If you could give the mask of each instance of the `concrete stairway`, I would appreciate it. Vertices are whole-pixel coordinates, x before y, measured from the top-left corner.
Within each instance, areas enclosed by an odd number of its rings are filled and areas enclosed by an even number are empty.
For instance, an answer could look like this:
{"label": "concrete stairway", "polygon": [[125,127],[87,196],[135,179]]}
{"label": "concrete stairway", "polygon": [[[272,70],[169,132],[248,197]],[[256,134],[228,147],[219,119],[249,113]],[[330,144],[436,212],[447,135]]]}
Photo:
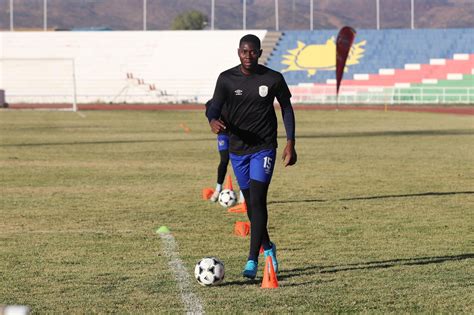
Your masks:
{"label": "concrete stairway", "polygon": [[262,42],[262,47],[261,47],[263,51],[262,55],[260,58],[259,63],[266,65],[268,60],[271,56],[281,37],[283,33],[275,31],[271,32],[267,32]]}

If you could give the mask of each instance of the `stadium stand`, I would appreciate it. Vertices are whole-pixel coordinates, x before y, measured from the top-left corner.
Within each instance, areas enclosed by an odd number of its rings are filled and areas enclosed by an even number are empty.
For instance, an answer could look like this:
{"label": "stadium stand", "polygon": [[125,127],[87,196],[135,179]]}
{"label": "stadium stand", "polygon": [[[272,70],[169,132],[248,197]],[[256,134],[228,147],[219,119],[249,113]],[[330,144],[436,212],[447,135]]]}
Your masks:
{"label": "stadium stand", "polygon": [[[359,30],[354,44],[359,45],[363,50],[362,55],[357,63],[350,65],[345,76],[349,78],[356,74],[376,74],[381,69],[404,69],[406,64],[429,64],[431,59],[452,59],[455,54],[474,54],[474,33],[472,29],[439,29],[401,30]],[[299,71],[287,71],[285,76],[289,84],[308,83],[325,83],[327,79],[334,79],[331,65],[320,65],[318,59],[326,59],[326,53],[333,53],[331,58],[335,56],[334,45],[327,42],[334,41],[338,30],[324,30],[315,32],[307,31],[285,31],[273,55],[267,62],[267,66],[283,72],[288,68],[283,61],[290,58],[284,57],[290,55],[292,50],[295,55],[294,61],[300,69]],[[310,64],[298,64],[298,57],[312,54],[315,60]],[[306,46],[298,51],[293,51],[298,48],[298,42],[303,42]],[[318,75],[310,75],[306,72],[314,68]]]}
{"label": "stadium stand", "polygon": [[[470,29],[433,29],[401,30],[362,30],[358,31],[353,50],[348,60],[342,91],[350,93],[377,91],[376,87],[391,87],[390,93],[395,93],[393,87],[399,93],[417,93],[426,88],[430,88],[431,94],[444,93],[443,91],[423,84],[432,84],[442,80],[453,82],[444,86],[451,94],[474,94],[472,80],[462,79],[464,75],[471,74],[474,68],[474,31]],[[305,101],[304,95],[335,94],[335,77],[334,73],[335,61],[335,38],[338,30],[326,30],[317,32],[303,31],[290,31],[284,32],[273,53],[267,61],[267,66],[283,72],[286,79],[298,101]],[[414,100],[413,96],[395,97],[393,101]],[[413,84],[419,84],[417,89],[406,89],[402,91],[396,88],[406,88]],[[459,98],[462,103],[473,98]],[[447,89],[449,88],[461,86],[461,90]],[[433,98],[424,97],[419,100],[432,100]],[[354,89],[350,87],[362,87],[362,89]],[[383,89],[378,89],[383,94]],[[309,100],[317,100],[310,97]]]}
{"label": "stadium stand", "polygon": [[[237,42],[244,34],[253,33],[263,39],[262,45],[265,54],[262,59],[269,67],[282,72],[291,88],[295,102],[330,102],[334,100],[335,86],[335,30],[268,32],[264,30],[243,30],[239,31],[207,31],[89,32],[0,32],[2,47],[0,51],[0,89],[5,90],[7,102],[61,102],[75,94],[79,103],[101,102],[106,103],[140,102],[147,103],[182,102],[204,102],[211,97],[216,79],[220,72],[237,64]],[[352,98],[352,101],[378,102],[378,98],[364,99],[369,94],[380,94],[385,103],[388,99],[395,102],[440,100],[439,95],[465,96],[462,101],[471,100],[473,95],[474,43],[474,33],[472,29],[446,29],[388,30],[359,30],[348,60],[341,94],[352,95],[363,93],[364,98]],[[419,93],[426,94],[421,98],[404,94]]]}
{"label": "stadium stand", "polygon": [[[64,58],[74,60],[77,99],[79,103],[104,102],[142,102],[146,103],[169,102],[206,102],[212,94],[216,79],[220,72],[238,64],[237,52],[238,42],[241,37],[250,32],[263,39],[267,31],[259,30],[248,30],[244,31],[166,31],[128,32],[0,32],[0,40],[3,44],[0,53],[1,89],[5,90],[9,102],[60,102],[71,96],[71,80],[63,80],[59,82],[46,74],[48,68],[59,78],[72,77],[72,69],[66,62],[54,63],[53,58]],[[17,59],[16,63],[29,64],[21,71],[7,71],[7,65],[12,63],[11,58]]]}

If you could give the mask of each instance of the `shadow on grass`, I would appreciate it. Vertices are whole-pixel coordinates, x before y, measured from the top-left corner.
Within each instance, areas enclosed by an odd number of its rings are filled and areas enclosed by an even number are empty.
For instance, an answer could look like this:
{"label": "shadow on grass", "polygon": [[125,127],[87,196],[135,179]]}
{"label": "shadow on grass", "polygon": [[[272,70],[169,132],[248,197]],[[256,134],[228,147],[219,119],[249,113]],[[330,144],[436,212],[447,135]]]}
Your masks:
{"label": "shadow on grass", "polygon": [[184,139],[173,139],[151,140],[126,140],[104,141],[83,141],[67,142],[35,143],[30,143],[8,144],[0,144],[0,147],[24,147],[47,146],[56,146],[79,145],[92,145],[125,144],[130,144],[151,143],[174,142],[189,142],[212,141],[216,139],[212,138],[194,138]]}
{"label": "shadow on grass", "polygon": [[[258,285],[259,287],[262,282],[262,278],[261,277],[257,277],[257,278],[253,280],[247,279],[248,280],[229,281],[225,281],[222,283],[218,285],[220,286],[244,286],[249,285],[253,286]],[[292,282],[284,283],[285,288],[286,287],[291,287],[320,284],[334,281],[335,280],[331,279],[327,280],[306,281],[302,282]],[[280,275],[278,275],[278,281],[282,281],[285,280],[285,277],[280,277]],[[286,277],[286,279],[288,278],[290,277]]]}
{"label": "shadow on grass", "polygon": [[[325,274],[361,270],[367,270],[384,269],[399,266],[417,266],[442,263],[452,261],[460,261],[470,259],[474,259],[474,253],[469,253],[465,254],[448,256],[418,257],[419,258],[398,259],[365,262],[328,266],[313,265],[302,268],[288,269],[282,269],[278,274],[278,281],[285,281],[294,277],[298,277],[317,274]],[[227,281],[219,285],[222,286],[231,286],[238,285],[242,286],[247,285],[253,285],[260,284],[262,280],[260,277],[253,280],[249,280]],[[308,281],[297,283],[284,283],[285,287],[312,285],[335,280],[326,280]]]}
{"label": "shadow on grass", "polygon": [[346,271],[362,270],[383,269],[398,266],[412,266],[434,264],[442,263],[450,261],[458,261],[470,259],[474,259],[474,253],[469,253],[465,254],[448,256],[425,257],[402,259],[398,259],[379,261],[365,262],[332,266],[325,266],[315,265],[302,268],[298,268],[286,270],[282,270],[277,277],[282,280],[298,276],[313,274],[317,274],[334,273]]}
{"label": "shadow on grass", "polygon": [[462,191],[458,192],[428,192],[424,193],[408,194],[392,195],[370,196],[363,197],[345,198],[337,199],[340,201],[361,200],[379,199],[392,198],[418,197],[427,196],[441,196],[448,195],[469,194],[474,194],[474,191]]}
{"label": "shadow on grass", "polygon": [[219,286],[223,286],[238,285],[244,286],[245,285],[253,285],[261,283],[261,279],[257,278],[252,280],[253,279],[248,279],[242,278],[242,280],[232,281],[224,281],[223,283],[219,284]]}
{"label": "shadow on grass", "polygon": [[[346,138],[369,137],[403,136],[438,136],[461,135],[474,135],[474,129],[453,129],[449,130],[417,130],[395,131],[360,132],[342,133],[332,133],[302,134],[297,137],[299,138],[313,139],[322,138]],[[2,147],[23,147],[46,146],[80,145],[93,145],[116,144],[150,143],[173,142],[184,142],[207,141],[212,141],[214,138],[206,137],[207,138],[191,139],[193,138],[185,139],[173,139],[151,140],[128,140],[106,141],[87,141],[48,143],[28,143],[6,144],[0,145]]]}
{"label": "shadow on grass", "polygon": [[299,200],[283,200],[277,201],[279,200],[272,201],[268,201],[267,203],[268,205],[273,204],[277,204],[296,203],[322,203],[330,201],[331,200],[319,199],[301,199]]}
{"label": "shadow on grass", "polygon": [[[336,280],[327,280],[323,281],[321,280],[317,280],[315,281],[308,281],[296,283],[282,283],[281,285],[285,287],[294,287],[301,286],[312,285],[312,286],[335,281]],[[285,280],[283,278],[279,277],[278,278],[279,281]]]}
{"label": "shadow on grass", "polygon": [[331,133],[299,134],[298,138],[308,139],[331,138],[347,138],[370,137],[383,137],[406,136],[439,136],[462,135],[474,135],[474,129],[449,129],[445,130],[412,130],[390,131],[371,131],[365,132]]}
{"label": "shadow on grass", "polygon": [[405,198],[412,197],[435,196],[455,195],[464,194],[474,194],[474,191],[461,191],[457,192],[432,192],[409,194],[389,195],[371,196],[353,197],[347,198],[343,198],[331,200],[327,199],[302,199],[298,200],[278,201],[269,201],[268,204],[275,204],[294,203],[298,203],[302,202],[306,203],[319,202],[319,203],[333,201],[342,201],[365,200],[379,199],[394,198]]}

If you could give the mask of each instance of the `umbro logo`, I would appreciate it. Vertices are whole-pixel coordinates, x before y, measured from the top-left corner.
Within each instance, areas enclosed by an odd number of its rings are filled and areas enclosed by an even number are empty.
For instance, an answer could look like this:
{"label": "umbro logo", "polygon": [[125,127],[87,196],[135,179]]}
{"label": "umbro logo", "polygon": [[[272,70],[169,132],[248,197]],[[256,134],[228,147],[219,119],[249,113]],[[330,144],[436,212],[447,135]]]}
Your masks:
{"label": "umbro logo", "polygon": [[234,91],[235,95],[237,96],[241,96],[243,94],[243,90],[239,89],[238,89]]}

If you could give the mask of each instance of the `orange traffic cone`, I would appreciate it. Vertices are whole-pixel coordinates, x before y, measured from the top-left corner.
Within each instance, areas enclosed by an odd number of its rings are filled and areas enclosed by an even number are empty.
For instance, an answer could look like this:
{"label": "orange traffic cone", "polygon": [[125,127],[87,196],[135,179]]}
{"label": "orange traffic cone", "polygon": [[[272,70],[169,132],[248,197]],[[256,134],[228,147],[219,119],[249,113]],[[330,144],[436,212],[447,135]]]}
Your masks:
{"label": "orange traffic cone", "polygon": [[244,203],[236,205],[236,206],[229,208],[228,207],[228,212],[233,213],[246,213],[247,211],[247,207],[245,201]]}
{"label": "orange traffic cone", "polygon": [[189,133],[191,131],[189,127],[184,123],[181,123],[180,126],[185,132],[185,133]]}
{"label": "orange traffic cone", "polygon": [[250,222],[240,221],[236,221],[235,223],[234,230],[234,234],[238,236],[244,237],[248,235],[250,232]]}
{"label": "orange traffic cone", "polygon": [[214,192],[214,189],[210,188],[204,188],[202,192],[202,199],[205,200],[209,200]]}
{"label": "orange traffic cone", "polygon": [[269,255],[266,260],[264,271],[264,273],[262,281],[261,288],[278,288],[278,282],[274,269],[272,261],[272,259]]}
{"label": "orange traffic cone", "polygon": [[231,180],[231,175],[228,175],[227,178],[226,183],[224,187],[224,189],[226,189],[233,190],[232,179]]}

